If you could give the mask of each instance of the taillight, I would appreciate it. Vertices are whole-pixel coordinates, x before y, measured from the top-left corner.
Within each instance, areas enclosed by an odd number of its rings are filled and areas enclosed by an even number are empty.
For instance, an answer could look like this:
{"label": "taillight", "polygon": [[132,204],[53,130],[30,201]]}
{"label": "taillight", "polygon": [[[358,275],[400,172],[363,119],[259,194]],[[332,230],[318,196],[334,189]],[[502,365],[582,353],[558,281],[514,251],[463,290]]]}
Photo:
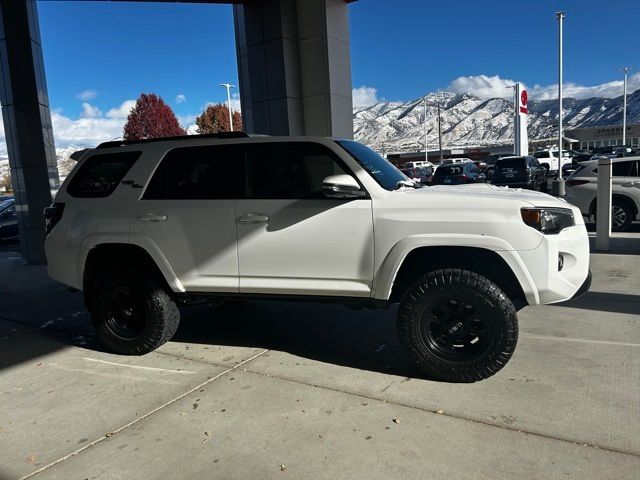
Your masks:
{"label": "taillight", "polygon": [[43,214],[45,218],[46,228],[46,234],[50,233],[53,228],[59,221],[62,217],[63,212],[65,205],[64,203],[54,203],[50,206],[45,208]]}
{"label": "taillight", "polygon": [[587,180],[567,180],[565,184],[567,188],[568,187],[572,187],[574,186],[583,185],[589,183],[589,181]]}

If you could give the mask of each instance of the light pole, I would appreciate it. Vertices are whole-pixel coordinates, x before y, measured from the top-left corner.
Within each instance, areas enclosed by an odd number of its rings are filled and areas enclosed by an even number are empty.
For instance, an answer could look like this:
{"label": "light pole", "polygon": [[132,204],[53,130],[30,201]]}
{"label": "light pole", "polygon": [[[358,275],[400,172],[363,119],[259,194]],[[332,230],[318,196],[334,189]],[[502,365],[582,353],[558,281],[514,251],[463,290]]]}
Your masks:
{"label": "light pole", "polygon": [[562,175],[562,159],[563,137],[563,21],[565,17],[565,13],[561,11],[555,13],[558,20],[558,88],[559,114],[558,149],[558,172],[557,177],[552,183],[552,194],[556,196],[563,196],[565,193],[565,187]]}
{"label": "light pole", "polygon": [[426,95],[423,99],[423,115],[424,133],[425,155],[425,161],[428,161],[428,151],[427,144],[428,146],[427,140],[428,136],[427,131],[427,102]]}
{"label": "light pole", "polygon": [[219,86],[226,87],[228,100],[229,122],[230,120],[230,131],[234,132],[233,131],[233,120],[231,106],[231,100],[230,89],[233,88],[237,88],[233,85],[228,83],[224,83]]}
{"label": "light pole", "polygon": [[624,67],[618,70],[623,72],[624,76],[623,104],[623,121],[622,142],[623,146],[626,146],[626,122],[627,100],[627,77],[630,67]]}

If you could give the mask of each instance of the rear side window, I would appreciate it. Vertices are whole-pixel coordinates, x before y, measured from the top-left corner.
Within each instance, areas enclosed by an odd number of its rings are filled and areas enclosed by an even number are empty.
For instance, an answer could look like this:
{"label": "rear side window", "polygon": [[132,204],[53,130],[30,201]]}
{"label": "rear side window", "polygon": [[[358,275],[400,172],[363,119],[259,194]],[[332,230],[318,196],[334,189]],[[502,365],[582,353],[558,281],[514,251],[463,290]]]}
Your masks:
{"label": "rear side window", "polygon": [[137,151],[133,152],[124,152],[94,155],[90,157],[85,161],[71,180],[69,185],[66,190],[71,196],[79,198],[101,198],[109,196],[117,187],[131,167],[140,156],[142,152]]}
{"label": "rear side window", "polygon": [[274,199],[292,199],[325,198],[321,189],[324,178],[331,175],[344,174],[345,170],[340,163],[335,155],[323,146],[311,143],[298,142],[296,143],[268,143],[252,144],[247,146],[247,164],[250,193],[251,198]]}
{"label": "rear side window", "polygon": [[176,148],[167,153],[156,170],[145,192],[143,199],[168,199],[177,200],[200,199],[236,199],[245,197],[244,151],[241,145],[218,146],[197,146]]}

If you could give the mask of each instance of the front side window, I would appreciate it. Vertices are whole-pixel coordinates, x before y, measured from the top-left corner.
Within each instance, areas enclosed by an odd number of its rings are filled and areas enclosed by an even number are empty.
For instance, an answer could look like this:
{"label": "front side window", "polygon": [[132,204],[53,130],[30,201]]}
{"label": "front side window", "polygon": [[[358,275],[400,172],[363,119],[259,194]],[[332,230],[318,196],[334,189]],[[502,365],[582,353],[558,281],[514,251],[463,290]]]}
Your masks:
{"label": "front side window", "polygon": [[346,150],[374,179],[379,184],[387,190],[395,190],[401,182],[411,182],[404,174],[388,161],[365,145],[349,140],[340,140],[335,142]]}
{"label": "front side window", "polygon": [[178,200],[201,199],[233,199],[245,197],[244,166],[244,152],[241,146],[208,145],[206,146],[180,147],[169,151],[165,156],[156,170],[144,194],[143,199],[167,199]]}
{"label": "front side window", "polygon": [[347,173],[345,169],[340,163],[335,155],[322,145],[302,142],[274,143],[247,144],[247,165],[249,192],[250,198],[271,199],[304,199],[325,198],[322,192],[322,183],[327,176]]}
{"label": "front side window", "polygon": [[109,196],[117,187],[131,167],[141,154],[138,150],[134,152],[125,152],[93,155],[85,161],[71,180],[66,190],[71,196],[79,198],[103,198]]}

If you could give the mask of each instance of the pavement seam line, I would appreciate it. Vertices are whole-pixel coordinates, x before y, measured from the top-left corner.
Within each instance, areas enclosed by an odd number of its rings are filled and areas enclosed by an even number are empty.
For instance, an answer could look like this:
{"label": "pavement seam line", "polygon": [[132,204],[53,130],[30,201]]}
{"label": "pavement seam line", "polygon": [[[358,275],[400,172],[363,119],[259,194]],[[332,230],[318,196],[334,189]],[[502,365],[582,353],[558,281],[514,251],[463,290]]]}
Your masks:
{"label": "pavement seam line", "polygon": [[60,458],[44,466],[39,469],[20,478],[20,480],[25,480],[34,476],[68,459],[81,453],[86,450],[132,426],[147,418],[161,410],[175,403],[198,390],[249,362],[270,351],[264,350],[231,368],[225,367],[227,369],[174,398],[170,400],[141,416],[97,439],[91,442],[83,447]]}
{"label": "pavement seam line", "polygon": [[283,377],[253,370],[245,369],[245,373],[249,373],[277,380],[281,380],[344,394],[351,395],[371,400],[399,406],[437,415],[475,423],[486,426],[507,430],[514,432],[562,442],[577,446],[589,447],[595,450],[600,450],[612,453],[621,454],[636,457],[640,457],[640,453],[576,441],[568,438],[559,437],[548,434],[527,430],[520,429],[509,426],[497,424],[458,414],[453,414],[445,412],[438,413],[439,408],[434,410],[427,408],[391,400],[384,399],[361,393],[347,391],[290,378]]}

